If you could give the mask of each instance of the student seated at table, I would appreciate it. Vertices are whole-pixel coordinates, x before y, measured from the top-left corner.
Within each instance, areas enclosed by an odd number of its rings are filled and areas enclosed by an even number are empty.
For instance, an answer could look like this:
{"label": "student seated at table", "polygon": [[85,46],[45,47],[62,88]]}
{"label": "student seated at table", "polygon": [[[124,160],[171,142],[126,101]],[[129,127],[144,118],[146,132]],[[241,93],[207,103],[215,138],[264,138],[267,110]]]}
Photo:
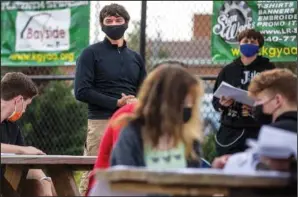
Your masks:
{"label": "student seated at table", "polygon": [[[297,76],[287,69],[274,69],[269,71],[265,71],[254,77],[248,89],[249,95],[256,101],[254,109],[254,118],[261,124],[297,133]],[[259,158],[261,163],[264,163],[268,169],[272,170],[287,171],[294,171],[293,173],[297,172],[297,160],[294,162],[292,158],[284,159],[278,159],[266,157]],[[226,155],[215,159],[213,163],[213,167],[223,168],[230,157],[235,157],[243,158],[243,154],[253,157],[253,151],[251,154],[243,153],[236,154],[232,156],[230,155]]]}
{"label": "student seated at table", "polygon": [[196,168],[202,167],[200,143],[202,135],[198,107],[200,97],[201,98],[203,90],[202,84],[191,74],[186,71],[186,69],[178,66],[167,66],[162,65],[151,72],[145,80],[138,95],[138,102],[134,113],[130,115],[122,116],[122,120],[117,120],[122,124],[127,124],[120,134],[119,138],[114,147],[111,158],[111,166],[119,165],[138,166],[145,166],[149,168],[160,169],[183,168],[189,167]]}
{"label": "student seated at table", "polygon": [[[124,114],[129,115],[133,113],[136,105],[137,100],[133,100],[132,103],[127,104],[116,111],[111,118],[108,123],[101,141],[100,144],[98,151],[98,156],[92,172],[89,177],[89,182],[88,189],[86,193],[87,196],[90,190],[94,185],[94,175],[93,175],[96,169],[104,168],[108,168],[110,165],[110,158],[112,151],[112,149],[117,141],[119,135],[122,128],[122,126],[117,124],[117,119],[121,118]],[[167,66],[180,66],[185,68],[188,67],[184,64],[180,62],[171,60],[167,60],[169,61],[164,61],[154,65],[152,71],[158,67],[162,65]],[[209,167],[210,165],[208,162],[203,159],[202,158],[202,163],[203,167]]]}
{"label": "student seated at table", "polygon": [[[19,127],[15,121],[19,120],[32,100],[38,93],[37,87],[34,83],[29,77],[22,73],[18,72],[11,72],[4,75],[1,81],[1,148],[1,153],[9,153],[29,155],[40,155],[45,154],[40,150],[34,147],[29,146],[25,146],[22,134]],[[37,187],[35,191],[30,186],[31,195],[33,195],[33,191],[38,196],[53,196],[52,183],[50,178],[46,176],[42,170],[34,169],[28,171],[27,179],[31,179],[38,180],[38,183],[34,182]],[[4,177],[5,166],[1,166],[1,179]]]}

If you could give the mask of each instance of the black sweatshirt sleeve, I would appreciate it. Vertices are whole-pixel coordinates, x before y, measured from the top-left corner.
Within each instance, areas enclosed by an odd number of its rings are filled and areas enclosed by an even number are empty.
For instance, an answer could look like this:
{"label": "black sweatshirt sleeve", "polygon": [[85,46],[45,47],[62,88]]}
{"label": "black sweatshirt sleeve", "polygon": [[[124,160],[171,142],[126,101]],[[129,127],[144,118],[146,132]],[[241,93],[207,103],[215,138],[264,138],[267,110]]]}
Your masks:
{"label": "black sweatshirt sleeve", "polygon": [[[220,86],[221,82],[225,80],[224,67],[220,72],[217,78],[213,89],[213,93],[215,93],[215,92],[219,86]],[[218,98],[214,96],[213,95],[212,104],[213,106],[216,111],[220,112],[222,110],[226,110],[227,108],[223,106],[219,103],[219,98]]]}
{"label": "black sweatshirt sleeve", "polygon": [[140,65],[140,71],[137,90],[137,93],[140,88],[142,84],[142,83],[144,80],[147,74],[145,64],[145,62],[142,57],[138,54],[137,53],[137,57],[139,61]]}
{"label": "black sweatshirt sleeve", "polygon": [[91,49],[85,49],[80,56],[77,61],[75,77],[75,83],[74,88],[75,94],[75,98],[80,101],[91,104],[98,105],[98,106],[114,110],[117,108],[117,101],[118,99],[104,95],[94,90],[93,84],[94,74],[94,64],[95,60],[93,52]]}

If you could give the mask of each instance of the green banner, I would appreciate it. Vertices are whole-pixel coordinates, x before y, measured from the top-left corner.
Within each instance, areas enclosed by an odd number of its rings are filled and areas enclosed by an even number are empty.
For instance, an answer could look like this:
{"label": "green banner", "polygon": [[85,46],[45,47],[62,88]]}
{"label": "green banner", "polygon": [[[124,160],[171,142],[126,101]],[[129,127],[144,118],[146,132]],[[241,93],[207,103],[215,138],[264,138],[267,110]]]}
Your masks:
{"label": "green banner", "polygon": [[273,62],[297,62],[297,0],[292,1],[213,1],[212,33],[211,43],[212,42],[211,52],[213,61],[218,62],[225,62],[233,60],[240,55],[239,46],[236,37],[238,32],[248,28],[253,28],[259,31],[264,35],[265,41],[265,45],[260,50],[259,54],[269,58]]}
{"label": "green banner", "polygon": [[50,66],[75,65],[76,60],[83,48],[89,45],[89,30],[90,8],[90,1],[1,1],[1,66]]}

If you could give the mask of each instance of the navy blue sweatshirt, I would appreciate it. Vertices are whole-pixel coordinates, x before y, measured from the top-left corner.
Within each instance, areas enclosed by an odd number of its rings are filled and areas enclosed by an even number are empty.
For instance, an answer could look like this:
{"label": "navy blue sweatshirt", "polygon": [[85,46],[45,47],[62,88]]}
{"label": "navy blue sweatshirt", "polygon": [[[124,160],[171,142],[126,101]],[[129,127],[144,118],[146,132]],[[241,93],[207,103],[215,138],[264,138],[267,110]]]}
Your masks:
{"label": "navy blue sweatshirt", "polygon": [[103,41],[92,45],[84,49],[80,56],[77,60],[75,78],[75,84],[74,86],[76,99],[83,102],[88,103],[88,119],[109,119],[118,108],[117,105],[117,100],[121,98],[121,94],[132,95],[136,96],[138,90],[142,82],[146,75],[146,72],[144,62],[138,53],[128,48],[125,41],[123,47],[114,46],[106,37]]}
{"label": "navy blue sweatshirt", "polygon": [[[249,65],[243,65],[240,58],[238,58],[228,65],[223,68],[219,74],[216,80],[213,91],[215,92],[220,85],[223,81],[235,87],[240,88],[244,90],[247,90],[250,83],[251,79],[259,73],[268,70],[274,69],[276,67],[268,60],[270,59],[260,56],[259,56]],[[245,128],[259,128],[260,126],[251,115],[247,116],[242,116],[242,104],[237,102],[228,107],[223,107],[219,102],[219,98],[213,97],[212,103],[216,111],[220,111],[223,110],[221,120],[221,124],[224,126],[242,129]]]}

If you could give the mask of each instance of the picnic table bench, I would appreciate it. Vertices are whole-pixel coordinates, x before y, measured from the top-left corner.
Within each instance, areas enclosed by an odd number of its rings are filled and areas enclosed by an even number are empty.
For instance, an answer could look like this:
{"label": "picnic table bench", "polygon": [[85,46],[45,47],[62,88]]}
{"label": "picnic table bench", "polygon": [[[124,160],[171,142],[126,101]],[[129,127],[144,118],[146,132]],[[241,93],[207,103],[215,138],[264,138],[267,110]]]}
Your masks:
{"label": "picnic table bench", "polygon": [[73,176],[73,171],[88,171],[92,169],[94,165],[96,158],[95,156],[78,156],[56,155],[1,155],[1,165],[5,164],[5,182],[11,185],[7,185],[8,189],[13,189],[16,194],[19,190],[19,185],[25,180],[29,169],[43,169],[51,178],[56,191],[58,196],[80,196],[78,189]]}
{"label": "picnic table bench", "polygon": [[[121,167],[116,167],[104,170],[97,170],[96,175],[97,180],[103,180],[107,181],[111,191],[122,192],[134,192],[137,194],[162,194],[176,196],[222,196],[245,197],[256,197],[265,196],[276,197],[297,196],[292,187],[287,173],[265,172],[260,172],[252,175],[244,174],[227,174],[221,170],[213,169],[190,169],[168,170],[155,170],[143,168]],[[294,190],[297,191],[297,185]]]}

